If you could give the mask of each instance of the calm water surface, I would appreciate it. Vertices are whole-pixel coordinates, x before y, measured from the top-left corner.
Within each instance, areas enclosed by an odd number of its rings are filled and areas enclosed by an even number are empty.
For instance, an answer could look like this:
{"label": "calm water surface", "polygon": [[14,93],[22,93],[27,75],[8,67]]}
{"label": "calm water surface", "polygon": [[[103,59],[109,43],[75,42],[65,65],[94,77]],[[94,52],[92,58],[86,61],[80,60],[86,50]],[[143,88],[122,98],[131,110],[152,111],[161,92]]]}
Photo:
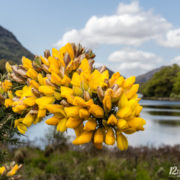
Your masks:
{"label": "calm water surface", "polygon": [[[132,135],[127,135],[128,139],[130,145],[135,146],[144,145],[151,146],[170,145],[179,144],[180,142],[180,102],[170,101],[145,100],[141,100],[140,103],[144,107],[142,112],[141,113],[141,117],[142,117],[146,120],[145,131],[140,131]],[[36,141],[38,139],[36,138],[41,138],[45,137],[45,135],[49,130],[49,126],[48,126],[43,122],[31,127],[26,134],[26,137],[23,137],[23,139],[35,140],[38,144],[36,145],[42,146],[42,142],[38,141]],[[66,133],[69,135],[73,135],[72,131],[71,130]]]}

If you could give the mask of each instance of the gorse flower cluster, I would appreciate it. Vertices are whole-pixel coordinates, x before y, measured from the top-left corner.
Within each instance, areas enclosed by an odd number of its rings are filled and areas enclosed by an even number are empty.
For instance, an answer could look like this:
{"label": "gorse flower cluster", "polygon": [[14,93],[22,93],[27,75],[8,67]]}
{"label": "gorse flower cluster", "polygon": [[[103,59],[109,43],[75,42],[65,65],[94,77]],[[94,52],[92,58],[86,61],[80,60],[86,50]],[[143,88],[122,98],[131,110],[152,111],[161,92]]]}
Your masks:
{"label": "gorse flower cluster", "polygon": [[[36,56],[34,60],[32,61],[25,57],[22,57],[22,64],[10,66],[7,62],[6,67],[8,72],[8,76],[11,81],[7,80],[1,83],[3,91],[6,92],[6,96],[4,104],[7,108],[11,107],[14,112],[18,114],[20,118],[16,119],[14,123],[15,126],[20,132],[24,134],[28,127],[41,121],[46,116],[50,113],[54,115],[45,122],[49,125],[56,126],[57,131],[63,132],[70,128],[74,129],[76,137],[73,143],[77,145],[92,142],[98,148],[102,148],[102,144],[113,145],[117,140],[117,145],[120,150],[125,150],[128,146],[128,142],[124,134],[131,134],[140,130],[144,130],[143,125],[145,124],[145,120],[139,117],[142,107],[138,103],[140,99],[138,98],[137,93],[139,85],[135,84],[135,76],[126,79],[117,72],[110,77],[107,69],[103,66],[96,70],[93,65],[95,56],[91,50],[86,51],[82,46],[68,43],[59,50],[52,48],[52,56],[48,50],[44,51],[44,56]],[[19,83],[19,89],[9,89],[13,86],[11,83]]]}
{"label": "gorse flower cluster", "polygon": [[0,176],[3,176],[8,177],[13,180],[16,180],[21,179],[21,175],[16,175],[18,171],[22,166],[23,165],[19,165],[17,164],[13,161],[10,165],[5,165],[0,167]]}

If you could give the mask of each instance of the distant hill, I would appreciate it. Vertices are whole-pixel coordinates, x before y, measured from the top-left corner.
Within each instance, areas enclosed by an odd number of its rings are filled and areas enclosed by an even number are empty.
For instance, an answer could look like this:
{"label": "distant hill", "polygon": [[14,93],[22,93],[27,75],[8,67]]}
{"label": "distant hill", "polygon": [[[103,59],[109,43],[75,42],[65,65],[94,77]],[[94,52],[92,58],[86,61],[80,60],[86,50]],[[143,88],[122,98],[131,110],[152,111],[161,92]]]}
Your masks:
{"label": "distant hill", "polygon": [[161,66],[161,67],[154,69],[148,72],[143,74],[136,77],[136,83],[137,83],[141,84],[146,82],[151,79],[156,72],[158,72],[166,66]]}
{"label": "distant hill", "polygon": [[25,56],[31,59],[33,59],[34,55],[28,50],[21,45],[21,44],[13,34],[9,31],[1,26],[0,27],[0,62],[2,59],[6,60],[10,60],[16,63],[20,63],[21,61],[22,56]]}
{"label": "distant hill", "polygon": [[157,72],[153,74],[152,78],[147,81],[141,85],[140,90],[144,97],[148,97],[155,98],[155,97],[159,98],[163,97],[167,98],[171,97],[175,98],[176,97],[180,98],[180,66],[176,64],[172,64],[174,65],[165,66],[162,68]]}

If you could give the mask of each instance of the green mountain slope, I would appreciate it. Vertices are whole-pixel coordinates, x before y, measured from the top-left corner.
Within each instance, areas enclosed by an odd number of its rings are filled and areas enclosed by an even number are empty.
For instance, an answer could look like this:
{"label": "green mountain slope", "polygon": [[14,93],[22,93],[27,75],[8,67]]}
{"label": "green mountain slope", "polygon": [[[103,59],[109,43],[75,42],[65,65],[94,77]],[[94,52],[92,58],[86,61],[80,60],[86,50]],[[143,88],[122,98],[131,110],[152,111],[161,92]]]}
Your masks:
{"label": "green mountain slope", "polygon": [[0,62],[2,59],[9,60],[10,60],[16,63],[20,63],[22,55],[23,56],[25,56],[31,59],[33,59],[34,55],[29,51],[21,45],[21,44],[13,34],[1,26],[0,27]]}

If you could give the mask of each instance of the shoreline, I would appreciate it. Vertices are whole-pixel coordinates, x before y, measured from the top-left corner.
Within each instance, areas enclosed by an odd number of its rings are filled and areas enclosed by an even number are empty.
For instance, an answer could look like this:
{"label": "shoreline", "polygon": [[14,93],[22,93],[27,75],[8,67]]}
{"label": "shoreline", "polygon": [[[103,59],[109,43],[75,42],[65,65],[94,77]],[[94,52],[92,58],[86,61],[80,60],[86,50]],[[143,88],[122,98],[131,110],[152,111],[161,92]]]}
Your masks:
{"label": "shoreline", "polygon": [[140,99],[147,100],[154,100],[167,101],[176,101],[180,102],[180,98],[166,97],[143,97]]}

